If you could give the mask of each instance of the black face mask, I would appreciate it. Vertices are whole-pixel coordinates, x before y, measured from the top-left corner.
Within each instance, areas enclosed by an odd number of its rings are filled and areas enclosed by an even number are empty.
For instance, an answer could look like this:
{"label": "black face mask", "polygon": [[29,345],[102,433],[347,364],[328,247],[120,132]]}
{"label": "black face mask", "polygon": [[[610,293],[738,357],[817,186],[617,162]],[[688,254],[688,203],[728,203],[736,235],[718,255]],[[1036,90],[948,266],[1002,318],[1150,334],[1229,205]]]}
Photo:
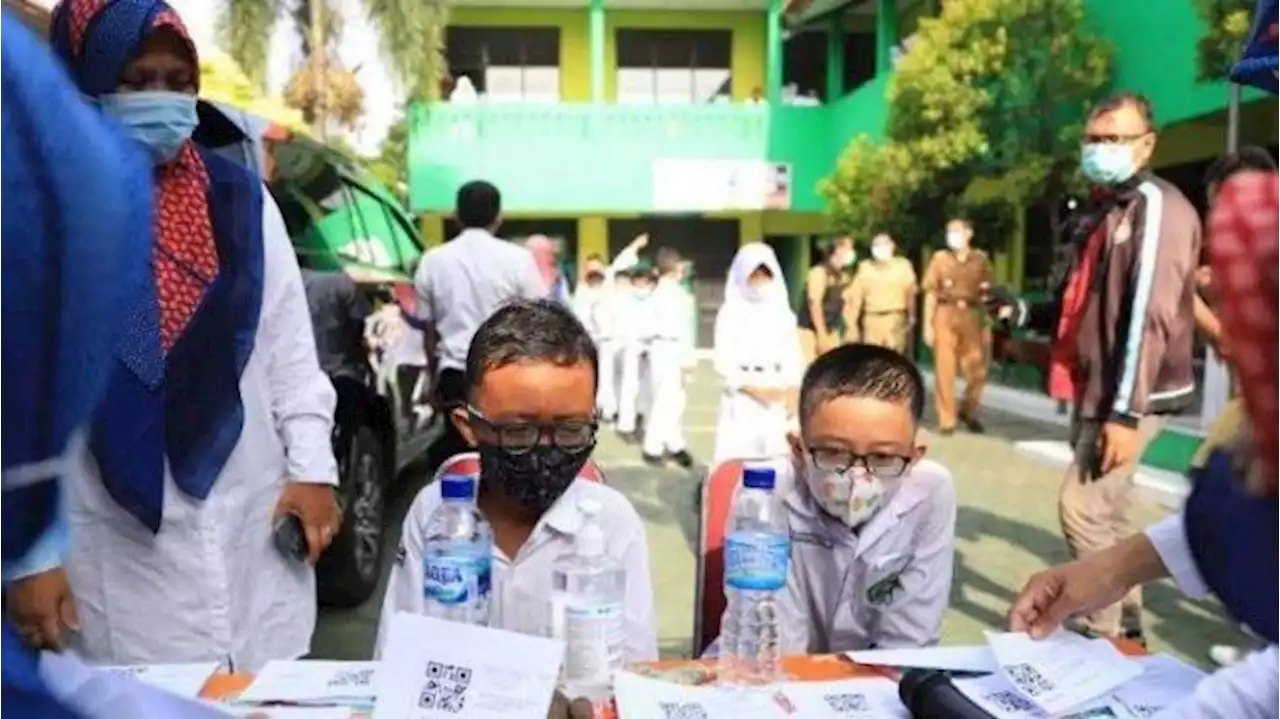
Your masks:
{"label": "black face mask", "polygon": [[512,453],[499,445],[481,444],[478,448],[481,464],[481,486],[495,487],[504,495],[538,515],[544,514],[568,489],[590,457],[594,444],[571,453],[552,445],[539,445],[526,452]]}

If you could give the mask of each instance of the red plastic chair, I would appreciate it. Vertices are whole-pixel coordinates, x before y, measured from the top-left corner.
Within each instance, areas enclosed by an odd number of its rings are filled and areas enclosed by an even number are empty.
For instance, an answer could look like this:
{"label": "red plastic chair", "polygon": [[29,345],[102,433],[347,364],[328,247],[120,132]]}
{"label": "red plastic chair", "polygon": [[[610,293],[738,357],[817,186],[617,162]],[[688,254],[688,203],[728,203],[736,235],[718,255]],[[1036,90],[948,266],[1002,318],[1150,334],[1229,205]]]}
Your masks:
{"label": "red plastic chair", "polygon": [[742,460],[729,460],[713,468],[702,483],[699,517],[699,546],[695,592],[695,608],[693,642],[693,657],[700,657],[719,634],[721,618],[726,607],[726,599],[723,588],[724,576],[724,550],[725,530],[731,509],[735,491],[741,480],[743,465]]}
{"label": "red plastic chair", "polygon": [[[434,476],[434,480],[438,481],[444,474],[463,474],[470,475],[480,473],[480,462],[478,452],[465,452],[453,456],[440,465]],[[585,479],[603,484],[606,483],[603,473],[593,459],[589,460],[578,475]]]}

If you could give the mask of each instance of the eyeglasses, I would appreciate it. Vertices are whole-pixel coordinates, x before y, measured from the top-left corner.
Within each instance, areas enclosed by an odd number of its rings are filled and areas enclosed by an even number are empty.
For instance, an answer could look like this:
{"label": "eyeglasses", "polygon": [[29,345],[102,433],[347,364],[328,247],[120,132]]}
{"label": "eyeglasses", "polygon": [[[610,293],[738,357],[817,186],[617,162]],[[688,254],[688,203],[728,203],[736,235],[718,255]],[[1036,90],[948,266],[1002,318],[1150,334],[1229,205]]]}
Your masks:
{"label": "eyeglasses", "polygon": [[892,479],[901,476],[912,461],[911,457],[902,455],[883,453],[858,454],[844,449],[816,447],[808,447],[807,450],[815,467],[823,471],[843,474],[858,465],[875,476],[886,479]]}
{"label": "eyeglasses", "polygon": [[1154,132],[1150,130],[1136,134],[1084,134],[1083,139],[1084,144],[1125,144],[1134,142],[1147,136]]}
{"label": "eyeglasses", "polygon": [[594,445],[598,428],[597,420],[565,420],[545,423],[531,422],[494,422],[473,407],[467,405],[466,409],[471,419],[483,425],[496,436],[497,442],[503,449],[516,454],[529,452],[546,438],[551,444],[566,452],[575,453],[591,449]]}

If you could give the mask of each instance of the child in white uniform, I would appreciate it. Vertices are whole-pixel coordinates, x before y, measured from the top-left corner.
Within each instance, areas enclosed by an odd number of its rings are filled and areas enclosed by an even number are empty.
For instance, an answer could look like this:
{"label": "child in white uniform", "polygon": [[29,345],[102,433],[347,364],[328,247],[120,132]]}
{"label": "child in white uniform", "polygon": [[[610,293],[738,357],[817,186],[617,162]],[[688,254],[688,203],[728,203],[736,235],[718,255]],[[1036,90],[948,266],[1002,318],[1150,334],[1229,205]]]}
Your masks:
{"label": "child in white uniform", "polygon": [[724,303],[716,316],[714,340],[714,366],[724,385],[717,426],[714,460],[716,464],[732,459],[787,457],[789,453],[786,434],[791,424],[796,395],[804,369],[795,316],[790,308],[785,281],[774,251],[762,242],[742,246],[732,262],[726,286]]}
{"label": "child in white uniform", "polygon": [[647,309],[648,365],[652,387],[652,404],[646,418],[642,450],[644,462],[659,467],[667,457],[683,468],[692,467],[693,460],[687,449],[684,435],[683,420],[687,399],[683,373],[695,363],[692,320],[693,314],[693,298],[681,283],[681,257],[672,248],[664,248],[658,252],[659,280]]}

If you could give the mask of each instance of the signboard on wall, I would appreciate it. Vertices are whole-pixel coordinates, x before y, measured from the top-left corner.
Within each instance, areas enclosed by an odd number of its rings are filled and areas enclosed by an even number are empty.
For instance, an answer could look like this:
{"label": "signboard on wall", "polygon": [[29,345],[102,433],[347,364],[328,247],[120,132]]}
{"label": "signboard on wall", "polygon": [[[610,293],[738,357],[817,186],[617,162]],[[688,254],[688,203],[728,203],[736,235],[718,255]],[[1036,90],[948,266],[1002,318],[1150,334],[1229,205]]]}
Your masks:
{"label": "signboard on wall", "polygon": [[790,164],[759,160],[670,158],[654,160],[651,168],[653,207],[658,212],[714,212],[740,210],[790,210],[792,173]]}

